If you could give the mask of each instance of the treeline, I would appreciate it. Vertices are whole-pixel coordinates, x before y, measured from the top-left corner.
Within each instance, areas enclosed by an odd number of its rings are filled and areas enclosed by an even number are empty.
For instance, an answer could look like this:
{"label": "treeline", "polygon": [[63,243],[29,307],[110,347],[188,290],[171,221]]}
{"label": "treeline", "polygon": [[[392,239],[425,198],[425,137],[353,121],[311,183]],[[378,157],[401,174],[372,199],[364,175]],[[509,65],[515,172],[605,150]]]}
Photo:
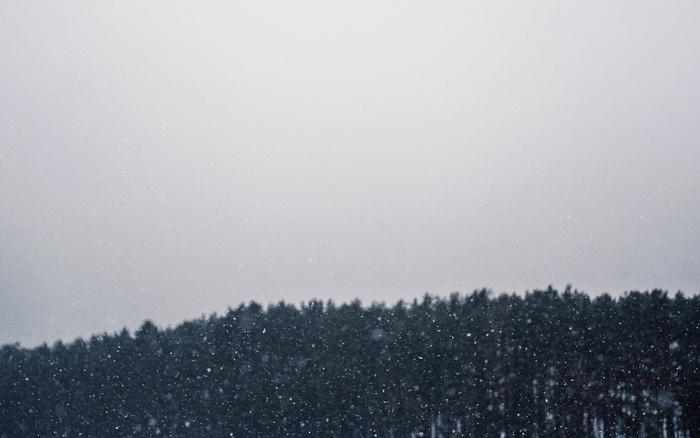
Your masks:
{"label": "treeline", "polygon": [[341,305],[313,301],[298,308],[282,303],[264,308],[254,303],[164,330],[147,321],[132,335],[127,331],[30,349],[8,344],[0,349],[0,437],[284,437],[601,437],[700,438],[700,297],[670,296],[663,291],[631,292],[616,300],[605,294],[594,299],[568,288],[562,294],[551,288],[522,295],[491,296],[487,290],[441,298],[426,295],[420,302],[363,307],[359,301]]}

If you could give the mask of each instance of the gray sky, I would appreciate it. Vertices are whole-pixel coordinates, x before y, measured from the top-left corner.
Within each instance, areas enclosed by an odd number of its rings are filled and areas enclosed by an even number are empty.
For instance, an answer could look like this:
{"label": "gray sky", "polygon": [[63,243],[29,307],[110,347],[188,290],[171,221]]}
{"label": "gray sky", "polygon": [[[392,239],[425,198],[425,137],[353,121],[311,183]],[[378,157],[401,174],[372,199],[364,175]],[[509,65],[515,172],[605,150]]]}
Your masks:
{"label": "gray sky", "polygon": [[327,1],[213,1],[141,0],[56,2],[0,0],[0,343],[19,342],[27,346],[139,326],[146,317],[163,327],[253,300],[266,304],[283,300],[295,304],[312,299],[393,303],[397,300],[488,287],[499,293],[570,284],[593,295],[658,288],[695,294],[700,284],[700,4],[696,1]]}

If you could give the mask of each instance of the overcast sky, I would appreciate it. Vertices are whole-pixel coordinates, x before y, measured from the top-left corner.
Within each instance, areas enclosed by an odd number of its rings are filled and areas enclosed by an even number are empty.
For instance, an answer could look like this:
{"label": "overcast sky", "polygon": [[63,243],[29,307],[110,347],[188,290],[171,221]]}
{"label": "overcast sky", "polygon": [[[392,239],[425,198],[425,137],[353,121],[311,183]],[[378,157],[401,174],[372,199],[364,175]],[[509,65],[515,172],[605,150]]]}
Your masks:
{"label": "overcast sky", "polygon": [[700,2],[688,1],[344,1],[179,1],[175,0],[63,1],[0,1],[0,343],[19,342],[27,346],[137,327],[147,318],[164,327],[251,301],[300,303],[312,299],[393,303],[430,293],[440,295],[483,288],[509,293],[569,284],[592,295],[658,288],[696,294],[700,277]]}

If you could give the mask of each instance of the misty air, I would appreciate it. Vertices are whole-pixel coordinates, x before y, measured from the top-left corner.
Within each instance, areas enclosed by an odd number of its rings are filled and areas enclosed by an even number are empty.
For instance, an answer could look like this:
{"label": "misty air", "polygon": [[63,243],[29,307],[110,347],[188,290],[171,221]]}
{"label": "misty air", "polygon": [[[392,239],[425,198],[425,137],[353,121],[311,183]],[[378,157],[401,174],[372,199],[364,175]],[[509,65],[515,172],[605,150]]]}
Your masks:
{"label": "misty air", "polygon": [[301,0],[297,2],[145,1],[41,3],[0,1],[0,438],[36,436],[193,437],[471,437],[700,438],[700,309],[697,304],[700,281],[700,56],[700,7],[692,2],[497,3],[484,1],[385,2]]}

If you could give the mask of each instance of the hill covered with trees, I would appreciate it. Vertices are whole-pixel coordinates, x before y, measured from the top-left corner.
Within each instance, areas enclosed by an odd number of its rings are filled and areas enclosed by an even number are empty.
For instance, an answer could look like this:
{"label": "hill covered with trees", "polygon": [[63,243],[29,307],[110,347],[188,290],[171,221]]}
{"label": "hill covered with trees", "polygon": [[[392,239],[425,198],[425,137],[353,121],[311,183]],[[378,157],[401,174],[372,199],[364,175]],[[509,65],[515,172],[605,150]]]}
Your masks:
{"label": "hill covered with trees", "polygon": [[410,303],[363,307],[359,301],[340,305],[313,301],[298,307],[282,303],[265,308],[254,303],[164,330],[147,321],[132,335],[127,331],[30,349],[8,344],[0,348],[0,437],[128,437],[420,437],[700,437],[700,298],[662,292],[630,292],[617,299],[604,295],[594,298],[567,288],[562,294],[551,288],[522,295],[493,296],[486,290],[443,298],[428,296]]}

